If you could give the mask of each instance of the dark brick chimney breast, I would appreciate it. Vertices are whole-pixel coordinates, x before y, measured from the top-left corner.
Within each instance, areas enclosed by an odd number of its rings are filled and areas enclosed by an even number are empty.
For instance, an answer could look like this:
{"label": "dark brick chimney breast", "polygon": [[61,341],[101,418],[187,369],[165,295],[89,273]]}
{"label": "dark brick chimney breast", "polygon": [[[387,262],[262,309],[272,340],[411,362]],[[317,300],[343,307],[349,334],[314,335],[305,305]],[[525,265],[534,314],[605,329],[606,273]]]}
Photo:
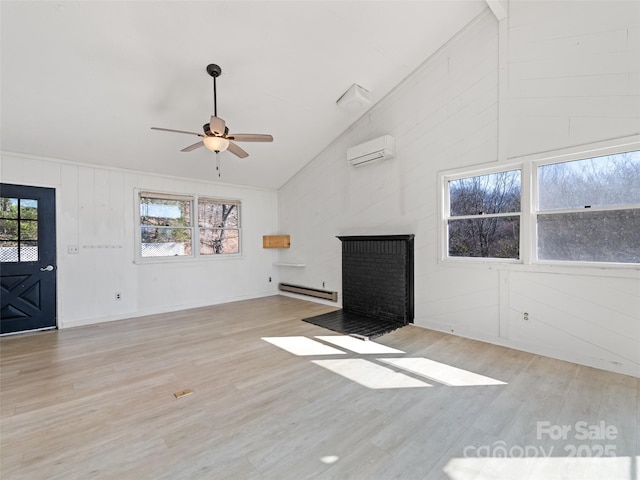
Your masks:
{"label": "dark brick chimney breast", "polygon": [[414,234],[406,235],[362,236],[338,236],[342,243],[342,309],[303,319],[304,321],[318,326],[364,339],[371,339],[393,331],[409,323],[413,323],[414,315]]}
{"label": "dark brick chimney breast", "polygon": [[342,289],[343,311],[382,320],[399,322],[404,324],[413,322],[414,311],[413,267],[414,259],[413,234],[406,235],[372,236],[338,236],[342,243]]}

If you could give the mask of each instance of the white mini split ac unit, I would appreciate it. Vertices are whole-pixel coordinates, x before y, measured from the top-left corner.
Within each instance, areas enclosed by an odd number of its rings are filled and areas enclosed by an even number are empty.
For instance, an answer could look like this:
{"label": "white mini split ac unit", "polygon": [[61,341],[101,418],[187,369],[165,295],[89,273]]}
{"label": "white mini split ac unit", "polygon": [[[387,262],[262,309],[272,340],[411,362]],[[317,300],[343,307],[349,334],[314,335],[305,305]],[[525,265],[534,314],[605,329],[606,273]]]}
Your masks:
{"label": "white mini split ac unit", "polygon": [[395,152],[395,139],[390,135],[385,135],[383,136],[353,147],[347,149],[347,159],[350,165],[355,166],[359,166],[371,163],[372,162],[392,158]]}

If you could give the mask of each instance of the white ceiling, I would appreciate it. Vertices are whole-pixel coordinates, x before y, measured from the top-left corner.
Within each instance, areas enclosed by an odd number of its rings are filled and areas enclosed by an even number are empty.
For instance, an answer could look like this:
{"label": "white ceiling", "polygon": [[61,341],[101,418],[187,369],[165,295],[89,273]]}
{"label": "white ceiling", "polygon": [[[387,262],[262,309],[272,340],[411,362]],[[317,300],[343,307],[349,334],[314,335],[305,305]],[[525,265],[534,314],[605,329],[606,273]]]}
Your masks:
{"label": "white ceiling", "polygon": [[[370,90],[377,102],[487,6],[486,0],[370,1],[81,1],[1,1],[1,150],[184,177],[271,188],[279,188],[365,112],[349,113],[335,106],[337,98],[355,82]],[[273,144],[241,143],[251,156],[241,160],[226,151],[220,155],[222,177],[217,178],[215,154],[203,148],[184,154],[178,150],[197,141],[197,137],[150,130],[154,126],[199,132],[213,112],[212,79],[204,70],[210,62],[220,65],[223,73],[217,80],[218,113],[234,133],[271,133],[275,138]]]}

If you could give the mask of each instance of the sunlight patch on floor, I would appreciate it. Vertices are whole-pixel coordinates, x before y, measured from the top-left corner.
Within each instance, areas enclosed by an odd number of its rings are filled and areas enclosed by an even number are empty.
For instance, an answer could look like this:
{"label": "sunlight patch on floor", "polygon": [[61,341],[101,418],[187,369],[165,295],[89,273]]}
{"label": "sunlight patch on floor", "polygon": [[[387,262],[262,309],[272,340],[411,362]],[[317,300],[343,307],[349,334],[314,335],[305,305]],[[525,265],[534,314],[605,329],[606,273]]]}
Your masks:
{"label": "sunlight patch on floor", "polygon": [[365,341],[348,336],[316,336],[314,337],[328,343],[331,343],[339,347],[344,348],[359,354],[368,354],[405,353],[403,351],[377,343],[373,341]]}
{"label": "sunlight patch on floor", "polygon": [[262,337],[262,339],[274,345],[295,355],[300,356],[327,355],[344,355],[345,352],[303,336],[288,336],[284,337]]}
{"label": "sunlight patch on floor", "polygon": [[314,360],[311,362],[368,388],[375,389],[410,388],[423,387],[430,387],[431,385],[422,381],[364,359],[341,359],[337,360]]}
{"label": "sunlight patch on floor", "polygon": [[450,480],[512,480],[516,478],[526,480],[547,480],[571,478],[587,480],[636,480],[640,457],[545,457],[503,458],[492,457],[488,458],[452,458],[442,470]]}
{"label": "sunlight patch on floor", "polygon": [[337,462],[339,460],[339,456],[333,455],[327,455],[329,456],[325,456],[320,459],[322,463],[328,464],[332,464]]}
{"label": "sunlight patch on floor", "polygon": [[377,360],[416,374],[437,382],[450,386],[473,386],[496,385],[504,385],[507,383],[498,380],[435,361],[420,357],[421,358],[379,358]]}
{"label": "sunlight patch on floor", "polygon": [[[368,388],[376,389],[430,387],[433,385],[413,376],[419,376],[447,386],[473,386],[506,385],[505,382],[421,357],[413,357],[373,358],[369,359],[361,358],[345,358],[334,360],[312,360],[311,362],[340,375]],[[267,342],[297,356],[347,355],[347,352],[326,344],[330,343],[353,353],[364,355],[401,354],[405,352],[371,341],[363,341],[349,336],[333,335],[329,336],[315,336],[319,341],[303,336],[261,337]],[[389,367],[379,364],[386,363]],[[401,370],[407,373],[396,371]]]}

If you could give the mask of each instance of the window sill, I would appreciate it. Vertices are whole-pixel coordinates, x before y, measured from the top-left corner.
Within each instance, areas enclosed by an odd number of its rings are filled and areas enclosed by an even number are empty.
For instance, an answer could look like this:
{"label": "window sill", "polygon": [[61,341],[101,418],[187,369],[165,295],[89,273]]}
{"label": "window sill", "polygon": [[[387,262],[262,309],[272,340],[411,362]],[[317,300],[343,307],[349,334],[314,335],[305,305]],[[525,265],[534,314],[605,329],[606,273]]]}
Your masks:
{"label": "window sill", "polygon": [[188,256],[172,257],[159,257],[139,258],[135,258],[133,263],[137,265],[162,264],[179,264],[216,261],[231,260],[241,260],[245,258],[243,254],[226,254],[224,255],[201,256],[197,257]]}
{"label": "window sill", "polygon": [[598,265],[585,262],[574,262],[570,264],[557,262],[545,262],[545,263],[501,265],[501,269],[505,270],[514,271],[538,273],[546,273],[572,275],[590,276],[624,278],[640,278],[640,264],[618,264],[610,263]]}
{"label": "window sill", "polygon": [[519,260],[513,260],[482,258],[446,258],[439,261],[439,265],[456,268],[462,268],[496,270],[520,272],[543,273],[622,278],[640,278],[640,264],[632,264],[610,263],[595,264],[588,262],[539,262],[526,264]]}

